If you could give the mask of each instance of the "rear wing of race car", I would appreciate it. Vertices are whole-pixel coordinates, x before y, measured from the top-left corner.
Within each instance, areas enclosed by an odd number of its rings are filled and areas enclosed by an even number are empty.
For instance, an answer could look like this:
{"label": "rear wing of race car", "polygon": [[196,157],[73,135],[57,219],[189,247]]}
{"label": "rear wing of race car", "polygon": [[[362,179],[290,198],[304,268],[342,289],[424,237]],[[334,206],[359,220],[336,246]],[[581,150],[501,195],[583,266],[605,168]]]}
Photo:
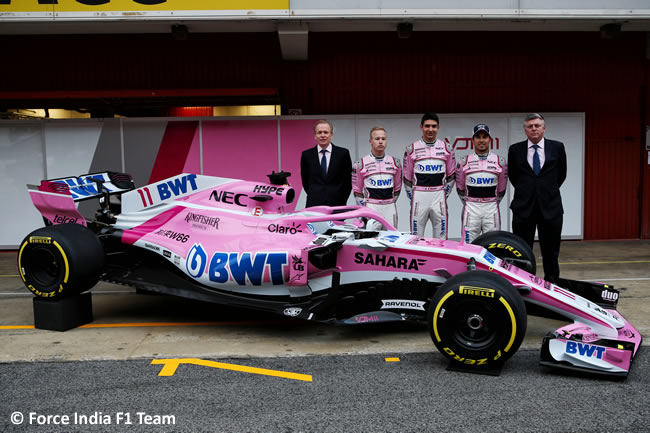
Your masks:
{"label": "rear wing of race car", "polygon": [[101,206],[101,213],[108,216],[112,213],[120,211],[110,203],[110,196],[120,194],[135,189],[135,185],[132,178],[129,174],[107,171],[78,176],[44,180],[38,185],[27,185],[32,202],[42,215],[45,221],[50,224],[75,223],[86,225],[86,219],[78,212],[76,202],[94,198],[98,198]]}

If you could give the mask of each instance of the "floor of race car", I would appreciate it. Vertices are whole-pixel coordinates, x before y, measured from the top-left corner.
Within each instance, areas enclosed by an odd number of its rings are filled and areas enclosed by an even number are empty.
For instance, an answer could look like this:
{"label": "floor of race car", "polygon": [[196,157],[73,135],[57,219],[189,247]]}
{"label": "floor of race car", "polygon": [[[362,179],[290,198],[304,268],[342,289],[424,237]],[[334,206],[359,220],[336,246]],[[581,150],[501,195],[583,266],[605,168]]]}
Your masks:
{"label": "floor of race car", "polygon": [[[82,360],[117,360],[190,357],[195,358],[233,358],[354,354],[397,354],[436,351],[431,341],[426,325],[422,323],[409,323],[340,327],[296,320],[173,297],[136,294],[131,288],[101,282],[92,292],[94,321],[83,327],[63,332],[34,329],[32,295],[24,288],[16,270],[16,252],[0,252],[0,348],[0,362]],[[648,344],[650,333],[650,241],[612,241],[606,242],[564,241],[560,255],[561,274],[564,278],[606,282],[621,290],[619,310],[645,337],[644,345]],[[529,316],[527,335],[520,349],[540,349],[543,334],[562,326],[565,322]],[[539,266],[538,275],[543,275],[538,245],[535,250]]]}

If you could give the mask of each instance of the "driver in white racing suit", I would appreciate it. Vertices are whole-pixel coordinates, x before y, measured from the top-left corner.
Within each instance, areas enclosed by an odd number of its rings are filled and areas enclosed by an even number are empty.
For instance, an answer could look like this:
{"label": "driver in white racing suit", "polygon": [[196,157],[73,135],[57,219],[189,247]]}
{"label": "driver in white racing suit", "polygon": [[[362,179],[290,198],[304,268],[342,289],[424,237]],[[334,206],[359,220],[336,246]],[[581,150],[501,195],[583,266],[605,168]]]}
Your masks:
{"label": "driver in white racing suit", "polygon": [[432,224],[434,238],[447,239],[448,227],[447,198],[453,187],[456,168],[456,162],[452,145],[436,138],[439,127],[439,119],[436,113],[425,113],[421,120],[422,138],[408,146],[405,153],[403,163],[404,185],[408,196],[411,201],[411,232],[419,236],[424,236],[426,224],[430,220]]}
{"label": "driver in white racing suit", "polygon": [[[357,204],[365,206],[378,212],[396,228],[398,223],[396,202],[401,190],[402,182],[401,176],[402,170],[399,160],[385,153],[387,142],[387,134],[383,127],[378,126],[371,129],[370,136],[371,152],[353,165],[352,174],[352,188]],[[372,219],[367,222],[366,228],[372,230],[382,230],[382,225],[377,221]]]}
{"label": "driver in white racing suit", "polygon": [[467,155],[460,160],[456,174],[456,183],[457,191],[464,204],[462,215],[462,235],[465,242],[470,243],[481,234],[494,230],[500,230],[501,225],[499,204],[505,193],[507,186],[507,165],[505,159],[489,151],[491,139],[489,127],[484,124],[479,124],[474,127],[473,138],[474,152]]}

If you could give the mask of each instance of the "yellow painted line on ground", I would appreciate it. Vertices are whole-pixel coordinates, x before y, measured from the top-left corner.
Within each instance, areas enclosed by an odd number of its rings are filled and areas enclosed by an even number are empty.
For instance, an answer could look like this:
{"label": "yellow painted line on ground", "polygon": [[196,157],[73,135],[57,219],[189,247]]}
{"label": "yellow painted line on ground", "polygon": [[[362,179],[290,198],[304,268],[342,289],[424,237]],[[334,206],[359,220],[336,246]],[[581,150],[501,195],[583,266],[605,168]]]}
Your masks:
{"label": "yellow painted line on ground", "polygon": [[255,374],[271,376],[284,378],[303,381],[312,382],[312,376],[304,374],[259,368],[239,365],[219,362],[199,359],[195,358],[180,358],[178,359],[166,359],[152,360],[151,365],[158,365],[162,364],[163,368],[159,372],[158,376],[173,376],[180,364],[190,364],[235,371]]}
{"label": "yellow painted line on ground", "polygon": [[650,263],[650,260],[639,260],[635,261],[613,261],[591,262],[560,262],[560,264],[565,265],[569,265],[590,264],[623,264],[644,263]]}
{"label": "yellow painted line on ground", "polygon": [[[225,326],[248,325],[288,324],[293,321],[257,321],[255,322],[160,322],[138,323],[126,323],[104,324],[87,324],[79,326],[79,328],[117,328],[140,327],[171,327],[194,326]],[[0,325],[0,330],[31,329],[35,329],[34,325]]]}
{"label": "yellow painted line on ground", "polygon": [[0,275],[0,278],[17,278],[20,276],[18,275]]}
{"label": "yellow painted line on ground", "polygon": [[389,362],[400,362],[400,358],[398,357],[389,357],[384,359],[386,360],[384,361]]}

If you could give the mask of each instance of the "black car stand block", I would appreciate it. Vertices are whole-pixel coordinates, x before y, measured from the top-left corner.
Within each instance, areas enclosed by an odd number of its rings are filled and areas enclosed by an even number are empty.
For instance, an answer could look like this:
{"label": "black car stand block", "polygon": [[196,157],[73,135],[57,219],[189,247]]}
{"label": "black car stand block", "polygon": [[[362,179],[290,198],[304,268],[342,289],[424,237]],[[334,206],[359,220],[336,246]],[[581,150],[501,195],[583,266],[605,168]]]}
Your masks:
{"label": "black car stand block", "polygon": [[87,292],[78,295],[67,297],[61,299],[33,298],[34,322],[35,328],[56,331],[65,331],[85,324],[93,321],[92,304],[91,292]]}

